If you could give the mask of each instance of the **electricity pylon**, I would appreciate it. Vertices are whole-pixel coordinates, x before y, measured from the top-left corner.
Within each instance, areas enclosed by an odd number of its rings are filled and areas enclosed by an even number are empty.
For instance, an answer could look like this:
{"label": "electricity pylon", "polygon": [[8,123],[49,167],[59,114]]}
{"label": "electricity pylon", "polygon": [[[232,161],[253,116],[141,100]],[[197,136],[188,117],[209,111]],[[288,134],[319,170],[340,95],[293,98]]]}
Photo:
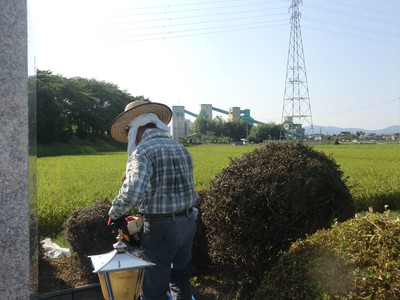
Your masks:
{"label": "electricity pylon", "polygon": [[300,23],[301,14],[299,10],[299,5],[302,4],[302,0],[293,0],[289,10],[291,10],[291,26],[287,65],[285,88],[282,115],[282,119],[280,139],[292,139],[301,140],[305,139],[304,126],[311,126],[311,135],[314,136],[310,102],[305,63]]}

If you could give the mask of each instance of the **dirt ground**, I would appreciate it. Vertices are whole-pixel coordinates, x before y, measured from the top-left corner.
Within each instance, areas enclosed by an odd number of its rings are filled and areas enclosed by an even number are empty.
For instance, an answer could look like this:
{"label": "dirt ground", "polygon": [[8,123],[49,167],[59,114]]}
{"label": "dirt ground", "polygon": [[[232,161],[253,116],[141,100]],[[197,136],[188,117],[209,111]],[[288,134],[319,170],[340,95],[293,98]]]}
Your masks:
{"label": "dirt ground", "polygon": [[[40,254],[39,263],[39,293],[44,293],[58,291],[82,286],[99,282],[97,275],[87,270],[77,257],[73,256],[66,258],[45,258],[43,254]],[[229,292],[233,290],[229,280],[223,278],[223,272],[217,267],[213,267],[209,266],[198,270],[193,271],[191,278],[193,289],[193,294],[197,300],[207,300],[232,299]]]}

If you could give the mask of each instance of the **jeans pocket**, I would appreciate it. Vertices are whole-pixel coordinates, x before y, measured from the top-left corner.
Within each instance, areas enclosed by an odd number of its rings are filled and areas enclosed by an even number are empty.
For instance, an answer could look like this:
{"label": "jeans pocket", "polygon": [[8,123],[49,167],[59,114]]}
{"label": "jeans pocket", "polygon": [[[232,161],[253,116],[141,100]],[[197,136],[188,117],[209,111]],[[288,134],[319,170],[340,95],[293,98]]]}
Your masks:
{"label": "jeans pocket", "polygon": [[172,260],[174,255],[178,249],[178,245],[177,232],[173,231],[163,232],[155,232],[151,231],[150,233],[145,234],[144,242],[143,246],[145,253],[153,262],[158,263],[170,263]]}

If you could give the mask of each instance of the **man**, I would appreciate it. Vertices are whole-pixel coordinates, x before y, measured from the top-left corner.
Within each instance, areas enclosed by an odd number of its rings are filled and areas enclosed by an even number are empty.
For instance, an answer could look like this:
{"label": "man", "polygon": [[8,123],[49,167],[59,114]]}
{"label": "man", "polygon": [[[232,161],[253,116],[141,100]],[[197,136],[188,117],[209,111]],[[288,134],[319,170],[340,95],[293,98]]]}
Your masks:
{"label": "man", "polygon": [[141,299],[146,300],[168,299],[167,292],[171,291],[172,299],[192,299],[191,287],[187,270],[191,260],[191,251],[194,235],[196,231],[196,209],[193,207],[201,201],[194,187],[193,170],[193,163],[191,155],[182,144],[170,138],[168,125],[172,116],[172,111],[165,104],[150,102],[136,101],[127,105],[124,112],[119,115],[113,122],[111,126],[111,135],[115,140],[128,144],[128,159],[126,167],[126,177],[118,194],[113,201],[109,214],[110,218],[115,220],[125,216],[132,207],[137,207],[139,211],[144,217],[143,231],[141,243],[145,256],[156,265],[146,269],[143,284]]}

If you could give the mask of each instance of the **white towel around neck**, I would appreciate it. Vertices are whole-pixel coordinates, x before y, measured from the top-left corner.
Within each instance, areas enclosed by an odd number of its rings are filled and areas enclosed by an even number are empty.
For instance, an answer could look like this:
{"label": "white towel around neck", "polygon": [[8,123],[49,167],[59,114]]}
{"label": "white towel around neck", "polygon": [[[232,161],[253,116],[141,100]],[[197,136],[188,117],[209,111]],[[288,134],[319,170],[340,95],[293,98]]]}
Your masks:
{"label": "white towel around neck", "polygon": [[169,127],[164,123],[153,113],[148,113],[140,115],[132,120],[128,125],[130,128],[128,134],[128,157],[130,157],[135,149],[136,149],[136,137],[138,128],[145,125],[151,123],[155,123],[156,127],[163,131],[167,134],[169,134]]}

